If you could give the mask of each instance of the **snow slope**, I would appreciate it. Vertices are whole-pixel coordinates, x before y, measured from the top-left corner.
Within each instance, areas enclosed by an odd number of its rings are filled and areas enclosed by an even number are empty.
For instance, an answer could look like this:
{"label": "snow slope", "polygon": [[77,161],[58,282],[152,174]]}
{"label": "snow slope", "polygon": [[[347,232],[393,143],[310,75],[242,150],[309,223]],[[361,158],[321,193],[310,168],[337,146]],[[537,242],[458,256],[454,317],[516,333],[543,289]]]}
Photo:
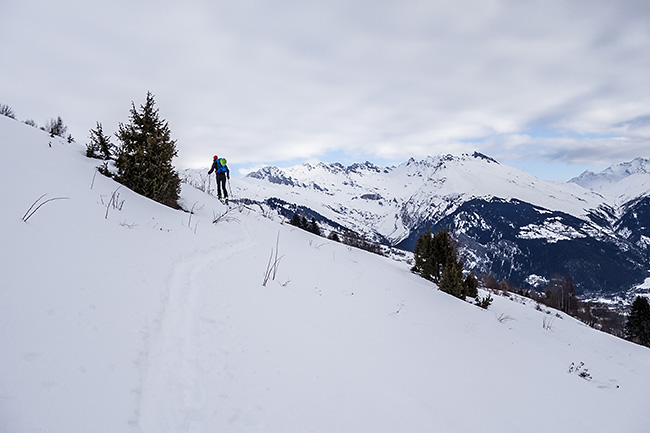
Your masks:
{"label": "snow slope", "polygon": [[[195,214],[172,210],[139,196],[94,172],[98,162],[84,158],[84,146],[64,143],[30,127],[0,116],[0,179],[4,188],[0,228],[0,431],[5,432],[271,432],[609,432],[646,433],[650,428],[647,400],[650,395],[650,350],[595,331],[570,318],[539,311],[529,302],[498,297],[487,312],[441,293],[434,286],[410,273],[406,265],[316,237],[245,208],[233,208],[217,225],[210,222],[228,210],[214,198],[186,185],[181,193],[183,206]],[[48,198],[68,197],[44,204],[26,223],[20,217],[42,193]],[[262,285],[270,255],[278,247],[280,260],[275,278]],[[239,191],[238,179],[233,179],[233,190]]]}

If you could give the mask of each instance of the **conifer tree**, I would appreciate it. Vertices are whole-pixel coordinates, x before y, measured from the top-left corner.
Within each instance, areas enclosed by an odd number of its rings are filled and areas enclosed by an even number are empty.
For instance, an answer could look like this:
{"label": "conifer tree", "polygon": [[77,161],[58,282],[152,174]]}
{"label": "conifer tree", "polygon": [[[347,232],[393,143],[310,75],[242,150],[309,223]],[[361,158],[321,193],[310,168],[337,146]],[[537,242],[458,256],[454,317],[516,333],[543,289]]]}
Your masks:
{"label": "conifer tree", "polygon": [[51,119],[47,125],[42,129],[49,133],[52,138],[58,136],[63,138],[67,130],[67,128],[64,124],[61,117],[59,116],[55,119]]}
{"label": "conifer tree", "polygon": [[431,280],[437,284],[441,290],[460,298],[468,297],[477,297],[478,282],[472,272],[463,278],[464,262],[458,258],[457,246],[452,237],[449,228],[444,228],[432,235],[429,229],[416,240],[414,251],[415,264],[412,270],[427,279]]}
{"label": "conifer tree", "polygon": [[[439,282],[442,277],[443,270],[447,267],[451,267],[457,263],[457,250],[455,242],[452,238],[449,226],[441,229],[433,235],[432,239],[431,250],[432,248],[431,265],[432,275],[435,282]],[[461,262],[460,267],[461,274],[462,272],[463,264]]]}
{"label": "conifer tree", "polygon": [[625,333],[627,338],[642,345],[650,347],[650,305],[647,298],[639,296],[637,296],[631,307],[631,311],[625,326]]}
{"label": "conifer tree", "polygon": [[109,160],[111,157],[111,153],[110,149],[111,145],[109,141],[110,136],[105,136],[103,130],[101,122],[96,122],[96,130],[90,129],[90,141],[87,145],[86,156],[92,158],[96,158],[104,160]]}
{"label": "conifer tree", "polygon": [[440,278],[438,282],[439,289],[443,291],[459,298],[463,297],[463,282],[464,284],[462,269],[463,271],[463,262],[459,261],[454,261],[446,264],[442,269]]}
{"label": "conifer tree", "polygon": [[296,213],[294,213],[292,219],[291,217],[290,224],[292,225],[300,228],[301,226],[301,221],[300,216]]}
{"label": "conifer tree", "polygon": [[307,230],[316,235],[321,236],[321,232],[320,228],[315,220],[315,219],[313,216]]}
{"label": "conifer tree", "polygon": [[171,133],[167,122],[159,118],[158,110],[155,106],[154,96],[148,91],[145,104],[138,111],[133,102],[130,114],[130,121],[127,125],[120,123],[117,138],[120,142],[115,163],[117,169],[116,180],[136,192],[168,206],[176,208],[180,190],[180,179],[172,164],[172,159],[177,156],[176,143],[171,137]]}
{"label": "conifer tree", "polygon": [[474,274],[472,270],[465,278],[463,282],[463,289],[462,294],[465,296],[474,298],[478,296],[478,281]]}
{"label": "conifer tree", "polygon": [[432,236],[429,228],[425,233],[420,235],[417,239],[414,248],[414,259],[415,263],[412,269],[413,272],[420,274],[423,278],[431,280],[433,279],[431,266],[431,262],[432,248],[431,250]]}
{"label": "conifer tree", "polygon": [[413,270],[418,273],[423,277],[438,283],[442,276],[443,269],[449,264],[456,261],[456,248],[451,237],[449,228],[444,228],[432,235],[429,229],[417,239],[414,250],[415,264]]}

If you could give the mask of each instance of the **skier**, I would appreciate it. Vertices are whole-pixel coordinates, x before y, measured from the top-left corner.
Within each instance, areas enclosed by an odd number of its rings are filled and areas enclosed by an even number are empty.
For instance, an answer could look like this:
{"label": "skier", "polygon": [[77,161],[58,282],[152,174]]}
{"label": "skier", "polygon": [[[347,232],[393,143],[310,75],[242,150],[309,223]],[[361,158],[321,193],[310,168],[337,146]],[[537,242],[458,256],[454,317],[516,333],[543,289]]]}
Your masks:
{"label": "skier", "polygon": [[208,173],[209,176],[214,170],[216,174],[217,193],[219,200],[222,200],[222,197],[225,198],[225,204],[228,204],[228,195],[226,187],[226,180],[230,178],[229,174],[229,170],[226,164],[227,162],[225,158],[220,158],[215,154],[213,158],[213,163],[211,168]]}

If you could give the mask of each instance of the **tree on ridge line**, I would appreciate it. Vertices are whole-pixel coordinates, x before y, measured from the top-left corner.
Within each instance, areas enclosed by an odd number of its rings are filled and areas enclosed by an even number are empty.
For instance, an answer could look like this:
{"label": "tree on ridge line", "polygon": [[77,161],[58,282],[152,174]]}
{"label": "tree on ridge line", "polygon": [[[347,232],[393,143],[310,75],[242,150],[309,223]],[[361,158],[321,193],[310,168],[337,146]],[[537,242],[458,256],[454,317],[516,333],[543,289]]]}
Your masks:
{"label": "tree on ridge line", "polygon": [[180,194],[180,177],[173,167],[172,159],[177,156],[176,141],[171,139],[171,132],[166,121],[160,119],[158,111],[155,107],[154,94],[147,92],[146,102],[137,110],[133,101],[130,113],[130,122],[126,124],[120,124],[116,136],[119,142],[115,164],[117,171],[114,179],[136,192],[165,205],[175,208],[179,207],[177,202]]}

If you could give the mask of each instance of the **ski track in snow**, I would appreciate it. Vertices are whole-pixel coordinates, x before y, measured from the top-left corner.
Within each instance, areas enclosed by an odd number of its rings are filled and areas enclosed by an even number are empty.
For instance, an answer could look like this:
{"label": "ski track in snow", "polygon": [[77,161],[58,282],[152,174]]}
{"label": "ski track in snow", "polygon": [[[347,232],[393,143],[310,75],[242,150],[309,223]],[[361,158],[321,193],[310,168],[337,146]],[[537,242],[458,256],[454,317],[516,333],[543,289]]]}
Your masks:
{"label": "ski track in snow", "polygon": [[[227,395],[223,390],[207,388],[204,379],[215,376],[214,368],[222,363],[216,362],[216,358],[228,355],[228,351],[233,349],[228,333],[230,327],[226,301],[223,295],[224,286],[219,281],[219,273],[229,258],[255,246],[253,235],[244,227],[242,238],[222,244],[209,251],[197,251],[175,265],[170,274],[166,295],[159,315],[145,332],[145,348],[143,354],[141,388],[135,392],[139,400],[131,424],[135,432],[160,432],[188,433],[209,431],[206,421],[216,418],[218,408],[214,407],[214,400],[226,399]],[[217,373],[216,377],[228,376],[230,365],[226,364],[226,371]],[[236,415],[230,421],[243,422]]]}

